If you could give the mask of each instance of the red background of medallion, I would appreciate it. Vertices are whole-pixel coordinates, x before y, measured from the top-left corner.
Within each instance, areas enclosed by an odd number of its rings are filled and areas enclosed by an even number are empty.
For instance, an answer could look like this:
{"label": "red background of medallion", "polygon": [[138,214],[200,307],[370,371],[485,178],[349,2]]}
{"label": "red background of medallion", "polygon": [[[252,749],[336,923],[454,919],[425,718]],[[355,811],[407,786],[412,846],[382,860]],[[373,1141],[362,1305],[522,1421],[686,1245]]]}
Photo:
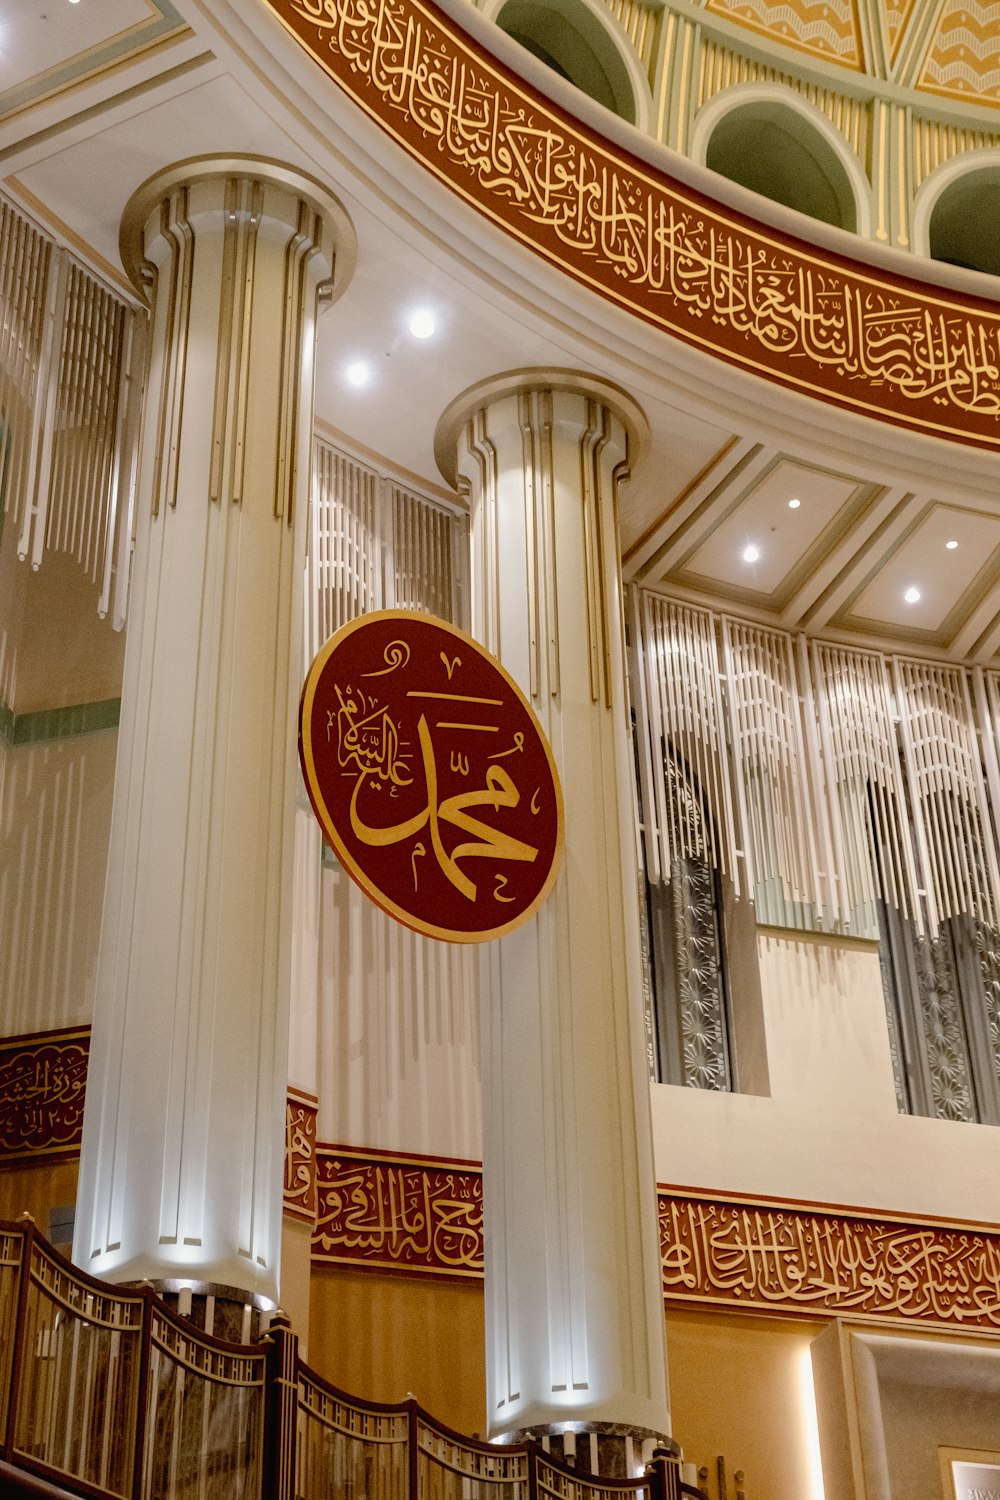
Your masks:
{"label": "red background of medallion", "polygon": [[[562,802],[547,746],[533,714],[502,668],[469,637],[429,615],[392,611],[364,617],[339,630],[313,663],[303,694],[300,752],[307,788],[320,825],[345,868],[373,900],[409,927],[454,941],[476,941],[499,934],[524,920],[545,895],[562,842]],[[338,759],[339,688],[344,700],[364,692],[366,704],[354,717],[385,713],[398,729],[400,757],[409,786],[367,774],[358,795],[357,812],[370,828],[392,827],[418,815],[428,806],[426,775],[418,735],[418,719],[425,714],[434,747],[438,806],[452,796],[485,789],[488,767],[505,769],[521,796],[517,807],[472,806],[466,815],[538,849],[532,863],[494,854],[460,858],[457,868],[477,886],[475,900],[456,889],[433,852],[430,825],[394,843],[372,848],[351,828],[350,805],[360,774],[355,765],[345,768]],[[480,842],[474,834],[441,819],[441,841],[448,856],[459,844]],[[410,654],[406,662],[386,671],[397,642],[404,642]],[[419,694],[459,695],[500,701],[486,704]],[[522,735],[522,751],[498,756],[515,744],[515,735]]]}

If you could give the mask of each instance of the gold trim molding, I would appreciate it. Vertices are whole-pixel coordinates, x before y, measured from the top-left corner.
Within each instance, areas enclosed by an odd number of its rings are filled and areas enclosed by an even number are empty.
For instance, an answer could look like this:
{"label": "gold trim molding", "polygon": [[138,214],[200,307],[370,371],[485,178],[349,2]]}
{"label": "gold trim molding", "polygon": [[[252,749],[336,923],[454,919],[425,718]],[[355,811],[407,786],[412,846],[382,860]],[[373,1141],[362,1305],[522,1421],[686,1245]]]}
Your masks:
{"label": "gold trim molding", "polygon": [[477,45],[428,0],[265,0],[279,20],[322,69],[414,158],[490,220],[585,286],[681,340],[792,390],[901,426],[990,449],[1000,447],[1000,314],[990,302],[950,293],[872,268],[769,230],[659,173],[561,111]]}

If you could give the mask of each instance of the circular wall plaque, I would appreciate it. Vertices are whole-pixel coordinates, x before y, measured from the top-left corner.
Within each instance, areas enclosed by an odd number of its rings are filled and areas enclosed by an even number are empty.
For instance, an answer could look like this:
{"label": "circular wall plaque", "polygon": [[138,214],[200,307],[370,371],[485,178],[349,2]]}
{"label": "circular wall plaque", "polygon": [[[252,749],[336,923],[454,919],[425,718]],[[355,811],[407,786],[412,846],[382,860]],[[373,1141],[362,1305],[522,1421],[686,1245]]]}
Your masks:
{"label": "circular wall plaque", "polygon": [[531,706],[503,667],[467,634],[434,617],[410,611],[384,611],[363,616],[340,629],[319,652],[306,677],[300,708],[299,752],[307,790],[325,836],[350,876],[382,909],[413,930],[452,942],[478,942],[498,937],[524,922],[545,900],[555,879],[563,841],[563,799],[551,751]]}

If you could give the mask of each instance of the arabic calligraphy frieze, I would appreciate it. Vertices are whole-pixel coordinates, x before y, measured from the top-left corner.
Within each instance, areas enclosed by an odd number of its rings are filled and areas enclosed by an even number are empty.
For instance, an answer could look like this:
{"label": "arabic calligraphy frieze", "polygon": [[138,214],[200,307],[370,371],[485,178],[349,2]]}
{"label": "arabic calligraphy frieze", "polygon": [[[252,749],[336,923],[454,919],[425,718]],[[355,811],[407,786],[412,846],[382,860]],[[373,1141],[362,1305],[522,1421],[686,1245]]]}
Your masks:
{"label": "arabic calligraphy frieze", "polygon": [[316,1135],[318,1102],[311,1096],[290,1088],[286,1102],[283,1201],[283,1212],[302,1219],[311,1224],[315,1222],[317,1200],[316,1189]]}
{"label": "arabic calligraphy frieze", "polygon": [[987,301],[940,292],[783,237],[667,178],[566,115],[476,45],[427,0],[267,0],[286,28],[333,79],[420,162],[482,212],[576,279],[670,333],[789,387],[892,422],[987,447],[1000,446],[1000,313]]}
{"label": "arabic calligraphy frieze", "polygon": [[0,1039],[0,1160],[27,1160],[56,1153],[77,1154],[81,1140],[89,1045],[89,1026],[64,1032],[58,1031]]}
{"label": "arabic calligraphy frieze", "polygon": [[375,903],[402,923],[429,936],[462,942],[483,941],[511,930],[539,908],[554,883],[563,842],[562,797],[552,756],[530,705],[506,671],[467,634],[436,618],[408,610],[370,613],[343,626],[325,645],[308,671],[300,713],[300,755],[305,782],[315,814],[344,868]]}
{"label": "arabic calligraphy frieze", "polygon": [[318,1207],[312,1249],[312,1260],[452,1276],[483,1276],[482,1172],[475,1164],[359,1152],[322,1145],[317,1151]]}
{"label": "arabic calligraphy frieze", "polygon": [[719,1304],[748,1310],[833,1315],[877,1315],[939,1326],[1000,1330],[1000,1235],[979,1227],[850,1216],[814,1208],[672,1196],[660,1190],[659,1208],[663,1285],[667,1300]]}

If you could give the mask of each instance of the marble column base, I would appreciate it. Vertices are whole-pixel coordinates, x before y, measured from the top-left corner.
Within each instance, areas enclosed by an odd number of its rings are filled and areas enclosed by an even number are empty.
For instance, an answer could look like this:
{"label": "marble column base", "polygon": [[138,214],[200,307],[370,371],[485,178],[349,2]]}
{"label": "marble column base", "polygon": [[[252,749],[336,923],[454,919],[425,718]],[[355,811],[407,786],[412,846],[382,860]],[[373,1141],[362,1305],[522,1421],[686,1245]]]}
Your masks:
{"label": "marble column base", "polygon": [[580,1473],[605,1478],[634,1478],[640,1476],[656,1452],[672,1459],[680,1459],[681,1449],[673,1439],[643,1427],[607,1422],[566,1422],[540,1425],[507,1434],[493,1441],[510,1443],[533,1440],[539,1442],[545,1452],[574,1468]]}
{"label": "marble column base", "polygon": [[171,1311],[189,1320],[196,1329],[229,1343],[245,1345],[257,1342],[266,1333],[274,1312],[273,1304],[266,1299],[233,1287],[207,1282],[194,1282],[184,1279],[158,1279],[142,1284],[151,1285],[158,1296]]}

